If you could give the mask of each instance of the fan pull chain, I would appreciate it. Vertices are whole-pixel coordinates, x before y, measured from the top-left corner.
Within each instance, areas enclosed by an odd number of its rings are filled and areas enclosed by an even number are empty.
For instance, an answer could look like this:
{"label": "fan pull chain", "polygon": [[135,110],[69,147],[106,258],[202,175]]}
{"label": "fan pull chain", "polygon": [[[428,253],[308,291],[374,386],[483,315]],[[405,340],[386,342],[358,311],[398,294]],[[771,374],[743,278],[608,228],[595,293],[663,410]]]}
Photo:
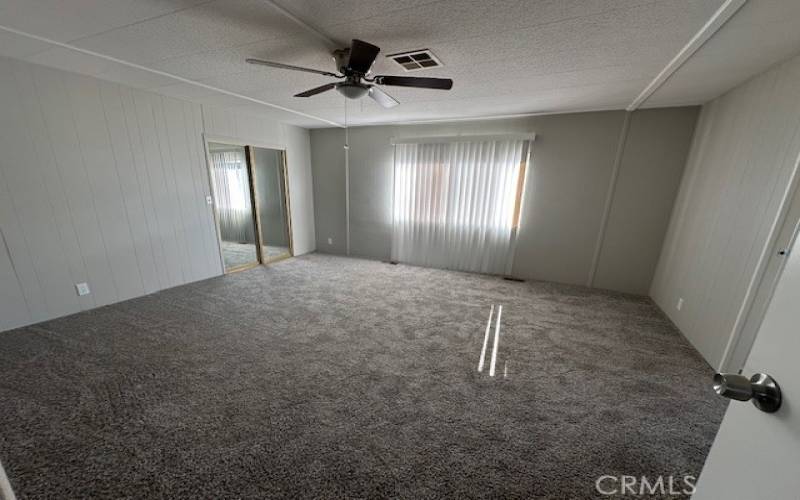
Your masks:
{"label": "fan pull chain", "polygon": [[348,124],[347,105],[348,100],[345,96],[344,101],[344,122],[345,136],[345,140],[344,149],[347,150],[349,149],[349,133]]}
{"label": "fan pull chain", "polygon": [[345,96],[344,103],[344,117],[345,139],[344,150],[345,172],[345,205],[346,239],[346,255],[350,255],[350,181],[349,158],[349,133],[347,111],[347,103],[348,99]]}

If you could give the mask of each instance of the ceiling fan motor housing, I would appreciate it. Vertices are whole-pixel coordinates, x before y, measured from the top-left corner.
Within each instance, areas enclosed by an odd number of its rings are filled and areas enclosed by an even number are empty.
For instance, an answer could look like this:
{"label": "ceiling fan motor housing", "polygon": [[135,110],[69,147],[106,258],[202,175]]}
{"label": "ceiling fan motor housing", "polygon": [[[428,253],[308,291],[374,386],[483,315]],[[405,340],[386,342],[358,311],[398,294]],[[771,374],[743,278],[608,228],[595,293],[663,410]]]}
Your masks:
{"label": "ceiling fan motor housing", "polygon": [[333,51],[333,58],[335,62],[335,66],[340,73],[347,76],[347,64],[349,57],[350,52],[350,48],[345,48]]}

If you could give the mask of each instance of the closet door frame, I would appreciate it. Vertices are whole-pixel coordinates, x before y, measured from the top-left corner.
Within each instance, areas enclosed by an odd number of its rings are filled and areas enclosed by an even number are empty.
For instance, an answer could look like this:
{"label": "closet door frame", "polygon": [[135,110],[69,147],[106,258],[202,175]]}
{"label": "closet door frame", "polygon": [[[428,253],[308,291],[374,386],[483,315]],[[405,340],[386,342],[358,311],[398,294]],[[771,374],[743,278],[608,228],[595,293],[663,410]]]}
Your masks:
{"label": "closet door frame", "polygon": [[[248,157],[248,164],[252,166],[255,162],[253,148],[267,149],[280,151],[282,159],[280,168],[283,180],[283,190],[284,205],[286,209],[285,220],[288,236],[288,253],[272,259],[263,258],[259,261],[263,264],[271,264],[294,256],[291,213],[289,191],[287,157],[287,150],[283,147],[254,144],[250,143],[247,147]],[[256,198],[254,206],[258,213],[258,223],[259,237],[261,237],[261,230],[260,211],[257,205],[257,193],[255,190],[255,174],[254,169],[251,172],[251,182],[253,190],[253,196]],[[264,251],[261,247],[262,240],[259,240],[259,252]]]}
{"label": "closet door frame", "polygon": [[260,208],[255,184],[255,180],[253,147],[250,145],[245,145],[244,148],[245,149],[246,163],[248,175],[249,191],[251,198],[251,206],[254,225],[254,230],[257,260],[257,264],[265,264],[264,259],[262,241],[262,229],[260,217]]}
{"label": "closet door frame", "polygon": [[[210,135],[203,133],[203,145],[205,150],[209,188],[212,198],[212,210],[215,223],[220,264],[224,274],[250,269],[260,265],[273,263],[294,256],[288,176],[287,157],[287,149],[283,146],[233,138],[224,136]],[[217,195],[213,175],[213,164],[210,153],[209,143],[220,143],[244,148],[247,168],[256,243],[257,262],[230,269],[226,269],[223,256],[221,229],[218,212]],[[282,151],[282,170],[284,186],[283,193],[286,210],[286,222],[288,230],[289,254],[278,258],[267,261],[263,256],[261,227],[258,197],[256,191],[253,165],[254,161],[253,147]]]}

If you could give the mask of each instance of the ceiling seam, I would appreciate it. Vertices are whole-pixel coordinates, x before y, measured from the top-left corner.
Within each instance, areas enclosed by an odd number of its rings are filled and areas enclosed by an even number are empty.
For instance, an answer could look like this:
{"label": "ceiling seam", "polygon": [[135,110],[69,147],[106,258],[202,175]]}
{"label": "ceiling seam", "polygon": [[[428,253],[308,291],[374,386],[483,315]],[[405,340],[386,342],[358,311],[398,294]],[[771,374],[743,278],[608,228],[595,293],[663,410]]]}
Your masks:
{"label": "ceiling seam", "polygon": [[626,109],[630,111],[636,110],[645,102],[679,69],[745,4],[747,0],[726,0],[700,29],[687,43],[667,64],[631,103]]}
{"label": "ceiling seam", "polygon": [[67,43],[61,42],[26,32],[2,25],[0,25],[0,30],[15,34],[63,48],[95,57],[113,62],[136,69],[146,71],[158,75],[174,79],[180,82],[189,84],[262,105],[290,113],[302,117],[311,119],[337,127],[343,127],[337,122],[258,99],[234,92],[229,91],[170,73],[164,71],[158,70],[100,53],[78,47]]}
{"label": "ceiling seam", "polygon": [[[521,78],[536,77],[545,77],[599,70],[619,68],[630,68],[635,67],[629,64],[610,64],[608,65],[586,66],[584,68],[550,72],[538,72],[525,75],[512,76]],[[252,45],[259,42],[248,42],[248,43],[231,46],[224,49],[210,49],[206,51],[194,52],[187,56],[201,55],[221,50],[234,49]],[[149,61],[156,63],[163,63],[188,57],[185,55],[180,55]],[[252,68],[234,72],[227,72],[225,76],[235,77],[252,73]],[[493,59],[493,62],[502,62],[519,60],[517,57]],[[454,78],[461,77],[470,75],[466,73],[447,74]],[[642,80],[647,77],[643,75],[639,78],[630,78],[619,81]],[[214,76],[197,77],[197,81],[201,81],[216,77]],[[559,54],[564,53],[569,53],[566,51],[560,51]]]}
{"label": "ceiling seam", "polygon": [[288,19],[292,21],[316,37],[324,41],[328,45],[331,50],[340,49],[348,45],[340,42],[327,35],[322,29],[309,23],[287,9],[272,0],[262,0],[268,4],[275,10]]}
{"label": "ceiling seam", "polygon": [[173,11],[167,12],[147,18],[136,21],[107,29],[99,32],[81,36],[73,39],[67,40],[68,43],[73,43],[97,36],[103,35],[116,30],[128,28],[140,24],[181,12],[206,5],[217,0],[206,0],[199,3],[181,8]]}
{"label": "ceiling seam", "polygon": [[397,126],[460,122],[500,120],[503,119],[517,119],[542,116],[550,116],[567,114],[597,112],[608,112],[613,111],[620,112],[624,112],[624,109],[618,105],[611,105],[613,106],[601,107],[574,108],[561,111],[548,111],[524,113],[481,116],[453,117],[437,119],[419,120],[395,121],[384,121],[364,123],[348,123],[348,127],[381,126]]}

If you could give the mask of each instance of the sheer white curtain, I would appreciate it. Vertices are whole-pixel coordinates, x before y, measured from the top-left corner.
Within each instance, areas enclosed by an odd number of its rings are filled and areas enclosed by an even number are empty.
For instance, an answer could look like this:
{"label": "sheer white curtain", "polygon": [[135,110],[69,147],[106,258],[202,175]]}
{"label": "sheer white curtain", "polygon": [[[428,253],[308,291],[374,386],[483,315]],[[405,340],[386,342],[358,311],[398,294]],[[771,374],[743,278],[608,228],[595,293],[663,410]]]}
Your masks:
{"label": "sheer white curtain", "polygon": [[217,197],[218,213],[222,239],[226,241],[245,242],[251,243],[255,242],[250,191],[244,148],[240,150],[220,151],[212,151],[211,156],[213,168],[213,181],[215,185],[215,193]]}
{"label": "sheer white curtain", "polygon": [[399,144],[395,146],[392,259],[396,261],[434,267],[497,274],[503,274],[511,252],[514,213],[521,164],[527,141],[521,140],[492,140],[465,142]]}

